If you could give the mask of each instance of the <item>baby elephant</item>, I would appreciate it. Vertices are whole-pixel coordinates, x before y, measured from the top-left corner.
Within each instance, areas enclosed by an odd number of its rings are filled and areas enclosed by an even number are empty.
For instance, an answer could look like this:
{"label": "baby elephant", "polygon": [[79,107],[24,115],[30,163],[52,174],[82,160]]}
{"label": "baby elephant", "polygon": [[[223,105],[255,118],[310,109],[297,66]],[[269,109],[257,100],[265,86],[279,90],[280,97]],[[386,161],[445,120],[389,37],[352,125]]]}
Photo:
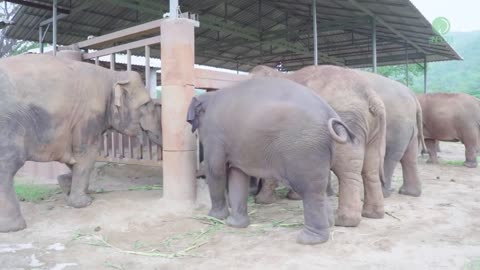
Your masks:
{"label": "baby elephant", "polygon": [[[198,127],[200,140],[204,147],[204,155],[205,167],[212,205],[209,215],[221,219],[226,219],[227,224],[234,227],[246,227],[250,224],[247,212],[247,199],[249,192],[250,176],[268,179],[279,179],[303,198],[305,226],[297,238],[297,242],[304,244],[317,244],[329,240],[329,228],[333,223],[333,216],[326,193],[328,178],[335,149],[335,143],[353,143],[355,137],[332,108],[320,97],[308,89],[290,80],[266,77],[247,80],[232,87],[194,97],[189,107],[187,121],[191,124],[193,133]],[[231,214],[227,206],[225,194],[227,179]]]}

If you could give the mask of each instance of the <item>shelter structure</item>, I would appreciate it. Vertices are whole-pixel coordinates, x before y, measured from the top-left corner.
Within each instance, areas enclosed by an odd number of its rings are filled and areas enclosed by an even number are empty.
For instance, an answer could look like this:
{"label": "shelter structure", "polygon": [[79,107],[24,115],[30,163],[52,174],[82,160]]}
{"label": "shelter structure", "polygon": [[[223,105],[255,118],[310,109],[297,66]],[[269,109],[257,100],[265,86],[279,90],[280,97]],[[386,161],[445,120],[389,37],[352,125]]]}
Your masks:
{"label": "shelter structure", "polygon": [[117,53],[125,53],[127,57],[126,69],[132,69],[131,55],[141,55],[145,57],[145,69],[136,69],[143,74],[148,88],[152,74],[150,58],[161,58],[163,148],[152,155],[152,145],[147,142],[147,154],[142,150],[135,155],[132,149],[132,138],[125,139],[114,133],[105,135],[103,160],[118,162],[134,161],[140,164],[157,164],[163,159],[164,175],[164,196],[174,200],[193,201],[195,196],[195,171],[196,147],[195,138],[184,120],[188,105],[194,94],[194,88],[216,89],[244,79],[249,76],[196,69],[193,64],[198,64],[242,71],[248,71],[259,63],[283,70],[292,71],[307,65],[330,64],[356,68],[369,67],[376,73],[377,66],[418,64],[425,68],[425,92],[427,62],[458,60],[462,59],[442,36],[432,29],[431,25],[409,0],[207,0],[203,1],[191,0],[142,0],[8,0],[20,5],[13,19],[13,23],[6,31],[7,36],[12,38],[40,42],[40,51],[45,43],[53,44],[53,52],[56,56],[59,44],[81,51],[81,60],[100,64],[99,57],[110,56],[110,68],[118,70],[115,59]]}

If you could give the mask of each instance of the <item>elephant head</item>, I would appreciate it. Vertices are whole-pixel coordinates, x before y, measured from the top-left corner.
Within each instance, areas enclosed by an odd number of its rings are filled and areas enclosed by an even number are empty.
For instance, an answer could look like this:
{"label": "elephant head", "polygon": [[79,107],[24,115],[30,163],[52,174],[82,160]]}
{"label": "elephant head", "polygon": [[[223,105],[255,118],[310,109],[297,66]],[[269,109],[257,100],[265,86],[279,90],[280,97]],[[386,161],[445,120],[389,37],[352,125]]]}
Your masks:
{"label": "elephant head", "polygon": [[136,136],[142,130],[146,131],[150,138],[156,143],[161,144],[161,132],[159,108],[150,97],[145,87],[139,74],[136,72],[126,71],[128,72],[115,72],[115,76],[113,88],[112,99],[110,106],[110,112],[109,117],[111,127],[123,134],[130,136]]}
{"label": "elephant head", "polygon": [[215,92],[211,92],[209,93],[201,94],[201,95],[193,97],[189,106],[187,114],[187,122],[191,124],[192,128],[192,132],[196,132],[194,131],[199,128],[203,119],[203,117],[210,99],[215,95]]}
{"label": "elephant head", "polygon": [[146,132],[150,140],[159,145],[162,145],[162,137],[161,114],[161,104],[159,100],[153,100],[153,102],[149,102],[146,106],[142,106],[140,109],[141,113],[140,123],[142,130]]}

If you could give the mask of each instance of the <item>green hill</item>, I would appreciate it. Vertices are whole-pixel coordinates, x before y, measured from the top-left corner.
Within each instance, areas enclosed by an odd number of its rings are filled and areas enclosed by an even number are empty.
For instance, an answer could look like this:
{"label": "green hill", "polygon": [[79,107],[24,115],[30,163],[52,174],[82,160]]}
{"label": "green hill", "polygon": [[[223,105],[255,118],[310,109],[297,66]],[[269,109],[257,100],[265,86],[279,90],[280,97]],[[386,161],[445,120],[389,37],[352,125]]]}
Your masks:
{"label": "green hill", "polygon": [[[450,33],[448,39],[453,48],[463,57],[464,61],[450,61],[434,63],[430,63],[428,69],[428,92],[465,92],[480,97],[480,30],[473,32],[458,32]],[[412,88],[419,92],[423,91],[423,76],[414,76]]]}

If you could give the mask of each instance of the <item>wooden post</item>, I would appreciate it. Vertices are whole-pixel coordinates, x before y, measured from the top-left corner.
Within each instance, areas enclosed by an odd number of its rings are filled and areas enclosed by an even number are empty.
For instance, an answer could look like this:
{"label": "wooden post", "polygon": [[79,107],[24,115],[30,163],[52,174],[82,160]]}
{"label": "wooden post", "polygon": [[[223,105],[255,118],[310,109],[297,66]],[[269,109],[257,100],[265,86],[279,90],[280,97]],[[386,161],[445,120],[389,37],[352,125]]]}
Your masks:
{"label": "wooden post", "polygon": [[161,21],[161,26],[162,94],[162,118],[163,140],[163,169],[164,199],[185,202],[186,204],[194,202],[196,198],[196,140],[194,135],[191,131],[191,127],[186,121],[188,107],[194,94],[194,29],[197,23],[193,20],[181,18],[166,18]]}

